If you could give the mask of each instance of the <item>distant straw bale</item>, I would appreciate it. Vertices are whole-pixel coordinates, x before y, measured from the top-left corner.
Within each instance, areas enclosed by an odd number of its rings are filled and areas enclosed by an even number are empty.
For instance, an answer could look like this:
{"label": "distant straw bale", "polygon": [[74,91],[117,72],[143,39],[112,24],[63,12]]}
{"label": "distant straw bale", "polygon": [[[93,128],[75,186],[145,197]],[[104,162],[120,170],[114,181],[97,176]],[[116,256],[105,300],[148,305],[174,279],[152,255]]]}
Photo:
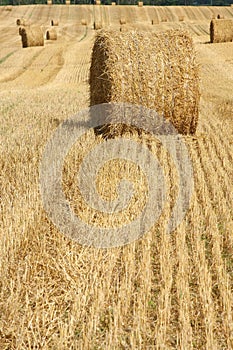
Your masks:
{"label": "distant straw bale", "polygon": [[43,33],[40,27],[36,27],[22,27],[21,30],[22,47],[25,48],[25,47],[40,46],[44,46],[44,38]]}
{"label": "distant straw bale", "polygon": [[133,30],[132,26],[127,25],[123,25],[121,26],[120,27],[120,32],[128,32]]}
{"label": "distant straw bale", "polygon": [[138,2],[138,7],[143,7],[143,2]]}
{"label": "distant straw bale", "polygon": [[46,39],[49,40],[57,40],[57,33],[55,29],[50,29],[46,31]]}
{"label": "distant straw bale", "polygon": [[66,0],[65,4],[66,2],[66,5],[70,5],[70,0]]}
{"label": "distant straw bale", "polygon": [[51,22],[51,26],[58,26],[59,25],[59,21],[57,20],[52,19]]}
{"label": "distant straw bale", "polygon": [[52,5],[52,0],[47,0],[47,5]]}
{"label": "distant straw bale", "polygon": [[159,24],[159,20],[157,19],[152,19],[151,21],[152,25],[154,25]]}
{"label": "distant straw bale", "polygon": [[122,25],[126,24],[126,19],[125,18],[121,18],[120,21],[121,26]]}
{"label": "distant straw bale", "polygon": [[96,36],[93,48],[89,82],[90,82],[90,105],[113,102],[128,103],[135,105],[140,105],[156,111],[159,115],[171,121],[179,133],[184,134],[191,134],[195,133],[198,119],[199,101],[199,84],[198,67],[193,42],[189,34],[183,31],[169,31],[157,34],[146,32],[132,31],[120,32],[108,30],[102,30]]}
{"label": "distant straw bale", "polygon": [[96,0],[95,4],[97,5],[101,5],[101,0]]}
{"label": "distant straw bale", "polygon": [[82,19],[81,22],[82,25],[86,26],[87,24],[87,20],[86,19]]}
{"label": "distant straw bale", "polygon": [[231,42],[233,41],[233,19],[224,19],[220,21],[216,19],[212,19],[210,23],[210,42],[212,43]]}
{"label": "distant straw bale", "polygon": [[18,19],[16,21],[16,25],[21,26],[31,25],[29,24],[31,23],[23,18]]}
{"label": "distant straw bale", "polygon": [[94,26],[93,24],[94,30],[98,30],[102,29],[102,23],[100,22],[94,22]]}
{"label": "distant straw bale", "polygon": [[114,6],[116,5],[116,2],[112,2],[111,5]]}

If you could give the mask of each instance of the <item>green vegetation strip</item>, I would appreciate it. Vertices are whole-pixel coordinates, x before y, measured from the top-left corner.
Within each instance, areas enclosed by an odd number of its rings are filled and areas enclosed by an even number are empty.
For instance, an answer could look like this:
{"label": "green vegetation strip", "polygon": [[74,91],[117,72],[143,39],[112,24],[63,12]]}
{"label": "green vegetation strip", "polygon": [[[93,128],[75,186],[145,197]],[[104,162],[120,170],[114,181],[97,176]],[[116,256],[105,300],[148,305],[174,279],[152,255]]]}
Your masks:
{"label": "green vegetation strip", "polygon": [[88,28],[89,27],[85,26],[85,31],[84,35],[80,38],[79,42],[80,42],[85,39],[86,35],[87,37]]}
{"label": "green vegetation strip", "polygon": [[17,50],[15,50],[11,52],[7,54],[7,55],[0,59],[0,64],[1,64],[7,60],[10,56],[14,54]]}

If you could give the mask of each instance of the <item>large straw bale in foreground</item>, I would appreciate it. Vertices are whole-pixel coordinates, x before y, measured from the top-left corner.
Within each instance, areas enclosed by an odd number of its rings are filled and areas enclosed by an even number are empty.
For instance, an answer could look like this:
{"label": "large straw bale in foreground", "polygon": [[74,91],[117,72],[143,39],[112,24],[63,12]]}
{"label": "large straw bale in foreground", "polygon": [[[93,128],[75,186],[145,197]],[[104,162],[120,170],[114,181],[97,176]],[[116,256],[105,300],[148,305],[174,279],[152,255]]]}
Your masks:
{"label": "large straw bale in foreground", "polygon": [[157,111],[158,114],[169,119],[180,133],[185,134],[191,134],[195,133],[197,125],[199,104],[199,84],[198,69],[193,42],[189,35],[185,32],[181,31],[169,31],[157,34],[137,31],[123,32],[102,30],[96,36],[92,54],[92,59],[90,71],[90,105],[112,102],[124,102],[143,106]]}
{"label": "large straw bale in foreground", "polygon": [[21,28],[21,32],[22,46],[25,47],[40,46],[44,46],[44,38],[43,33],[40,27],[36,27],[25,27]]}
{"label": "large straw bale in foreground", "polygon": [[231,42],[233,41],[233,20],[231,19],[220,19],[222,20],[212,19],[210,23],[210,42],[212,43]]}

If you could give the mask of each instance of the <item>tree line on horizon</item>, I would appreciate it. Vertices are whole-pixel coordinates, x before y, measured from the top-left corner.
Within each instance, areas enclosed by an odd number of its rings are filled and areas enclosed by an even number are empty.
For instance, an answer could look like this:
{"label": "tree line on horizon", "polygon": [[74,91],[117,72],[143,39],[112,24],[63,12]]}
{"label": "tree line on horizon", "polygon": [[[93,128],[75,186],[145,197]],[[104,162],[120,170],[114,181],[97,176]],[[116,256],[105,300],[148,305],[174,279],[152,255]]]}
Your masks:
{"label": "tree line on horizon", "polygon": [[[180,5],[195,6],[228,6],[232,4],[232,0],[143,0],[144,5],[159,6],[176,6]],[[13,5],[20,5],[41,4],[47,4],[47,0],[0,0],[0,6]],[[101,4],[110,5],[114,1],[120,5],[136,5],[138,2],[138,0],[101,0]],[[94,4],[96,0],[71,0],[71,4]],[[65,4],[65,0],[53,0],[53,4]]]}

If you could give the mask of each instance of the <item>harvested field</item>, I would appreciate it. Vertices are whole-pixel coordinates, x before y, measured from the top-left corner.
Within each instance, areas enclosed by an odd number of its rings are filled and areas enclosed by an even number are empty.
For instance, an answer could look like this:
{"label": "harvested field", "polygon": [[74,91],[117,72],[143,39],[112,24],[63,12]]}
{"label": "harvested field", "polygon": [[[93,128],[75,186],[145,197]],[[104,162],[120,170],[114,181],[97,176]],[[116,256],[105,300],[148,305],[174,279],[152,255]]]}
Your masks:
{"label": "harvested field", "polygon": [[[233,59],[232,42],[209,44],[210,19],[220,13],[227,19],[233,19],[233,7],[152,6],[106,6],[78,5],[66,6],[54,5],[12,6],[11,12],[0,6],[1,31],[0,42],[0,153],[0,217],[1,221],[0,230],[0,349],[65,349],[135,349],[142,350],[156,349],[213,350],[233,348],[233,210],[233,162],[232,123]],[[88,108],[90,101],[89,73],[96,32],[88,26],[82,26],[81,20],[86,19],[89,24],[99,21],[104,28],[109,26],[119,32],[119,20],[124,17],[128,23],[123,28],[131,27],[148,33],[148,37],[169,30],[186,30],[192,37],[199,67],[201,97],[196,135],[183,135],[182,139],[187,147],[193,170],[194,189],[183,220],[172,233],[167,234],[166,223],[177,196],[180,183],[173,155],[158,139],[142,131],[140,135],[127,131],[124,139],[145,147],[163,169],[166,193],[163,213],[147,233],[138,240],[121,247],[100,249],[82,246],[61,233],[49,218],[43,206],[40,190],[40,167],[46,144],[57,128],[70,117]],[[93,182],[100,197],[105,203],[124,197],[124,188],[134,194],[129,204],[116,214],[109,214],[113,226],[120,220],[125,224],[139,217],[150,193],[146,174],[137,164],[125,157],[112,159],[101,168]],[[106,225],[106,218],[81,195],[77,180],[78,172],[89,153],[98,147],[106,149],[111,142],[116,142],[118,138],[105,141],[90,129],[74,145],[65,157],[62,184],[65,195],[74,214],[78,215],[91,226]],[[22,18],[47,31],[52,17],[58,19],[58,41],[46,42],[44,46],[23,48],[15,21]],[[139,88],[139,97],[145,98],[144,90]],[[157,25],[151,26],[151,19],[159,20]],[[185,21],[179,22],[179,16],[185,16]],[[138,64],[138,72],[145,68]],[[164,16],[169,21],[160,23]],[[151,55],[151,50],[142,55]]]}

